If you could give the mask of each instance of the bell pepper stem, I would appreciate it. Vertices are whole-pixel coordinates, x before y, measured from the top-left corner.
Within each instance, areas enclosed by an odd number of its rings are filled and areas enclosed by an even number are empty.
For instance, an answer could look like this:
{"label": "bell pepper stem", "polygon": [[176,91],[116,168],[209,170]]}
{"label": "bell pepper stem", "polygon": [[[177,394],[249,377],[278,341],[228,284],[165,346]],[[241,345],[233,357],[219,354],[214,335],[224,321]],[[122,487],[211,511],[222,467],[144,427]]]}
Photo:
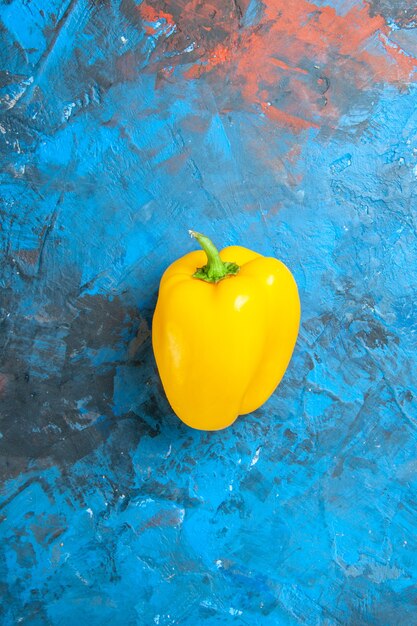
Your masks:
{"label": "bell pepper stem", "polygon": [[238,273],[240,268],[236,263],[230,262],[224,262],[220,257],[219,252],[211,240],[206,236],[200,233],[190,230],[189,233],[192,237],[196,239],[207,255],[207,265],[197,269],[193,276],[193,277],[211,283],[216,283],[230,276],[234,276]]}

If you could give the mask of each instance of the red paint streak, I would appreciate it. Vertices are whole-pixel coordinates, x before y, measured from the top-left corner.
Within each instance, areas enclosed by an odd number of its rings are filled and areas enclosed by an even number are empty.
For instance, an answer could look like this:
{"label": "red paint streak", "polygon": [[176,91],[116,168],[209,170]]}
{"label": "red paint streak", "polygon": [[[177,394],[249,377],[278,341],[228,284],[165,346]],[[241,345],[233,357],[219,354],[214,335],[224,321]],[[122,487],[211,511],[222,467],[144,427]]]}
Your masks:
{"label": "red paint streak", "polygon": [[306,75],[309,73],[307,71],[301,68],[291,66],[279,59],[273,58],[271,58],[271,62],[281,69],[297,73],[300,73]]}
{"label": "red paint streak", "polygon": [[185,72],[185,77],[191,79],[198,78],[206,71],[208,67],[212,70],[217,67],[220,66],[220,67],[231,61],[232,57],[232,48],[223,44],[219,44],[210,52],[207,58],[206,66],[205,70],[201,64],[192,66],[190,69]]}
{"label": "red paint streak", "polygon": [[[263,0],[263,13],[257,25],[243,28],[235,4],[230,0],[212,0],[206,3],[196,0],[166,0],[163,11],[159,10],[157,0],[148,0],[138,8],[142,16],[151,28],[162,18],[170,25],[177,24],[177,29],[164,40],[162,55],[156,55],[156,69],[160,71],[165,65],[164,54],[176,51],[175,57],[169,54],[169,65],[186,63],[185,78],[195,80],[206,74],[215,89],[222,90],[226,82],[233,95],[233,105],[263,111],[272,122],[298,131],[328,125],[336,125],[340,116],[349,111],[356,97],[379,84],[393,84],[399,87],[417,79],[417,59],[404,53],[397,45],[390,41],[390,28],[380,15],[370,15],[368,4],[359,4],[340,16],[333,7],[316,5],[308,0]],[[182,55],[177,51],[185,50],[192,41],[195,45],[192,52]]]}
{"label": "red paint streak", "polygon": [[172,14],[166,12],[156,8],[145,2],[138,7],[138,10],[143,20],[147,22],[154,23],[164,19],[168,25],[173,26],[175,23]]}
{"label": "red paint streak", "polygon": [[299,132],[306,129],[313,127],[314,128],[319,128],[319,126],[313,122],[291,115],[267,103],[261,103],[261,107],[266,116],[273,121],[281,125],[288,127],[295,132]]}
{"label": "red paint streak", "polygon": [[297,143],[293,145],[293,146],[287,154],[287,161],[293,164],[297,162],[301,154],[301,147],[299,143]]}

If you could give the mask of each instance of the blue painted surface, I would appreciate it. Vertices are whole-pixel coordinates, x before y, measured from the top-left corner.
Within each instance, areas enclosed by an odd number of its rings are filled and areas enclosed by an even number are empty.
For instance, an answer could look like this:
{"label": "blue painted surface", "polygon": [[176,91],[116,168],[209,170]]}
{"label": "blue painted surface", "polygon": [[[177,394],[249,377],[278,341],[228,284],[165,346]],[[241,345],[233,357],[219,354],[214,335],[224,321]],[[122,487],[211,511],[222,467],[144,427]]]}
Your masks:
{"label": "blue painted surface", "polygon": [[[416,273],[417,121],[415,8],[405,3],[299,2],[292,9],[280,2],[163,3],[158,3],[16,0],[1,4],[1,262],[0,468],[2,474],[0,576],[2,624],[224,625],[361,624],[416,624],[416,480]],[[303,308],[302,327],[292,362],[279,389],[265,406],[220,433],[201,433],[185,427],[172,413],[161,388],[151,351],[149,331],[160,276],[170,262],[195,246],[186,235],[189,227],[209,234],[219,246],[239,244],[282,259],[297,277]],[[282,21],[292,38],[267,37]]]}

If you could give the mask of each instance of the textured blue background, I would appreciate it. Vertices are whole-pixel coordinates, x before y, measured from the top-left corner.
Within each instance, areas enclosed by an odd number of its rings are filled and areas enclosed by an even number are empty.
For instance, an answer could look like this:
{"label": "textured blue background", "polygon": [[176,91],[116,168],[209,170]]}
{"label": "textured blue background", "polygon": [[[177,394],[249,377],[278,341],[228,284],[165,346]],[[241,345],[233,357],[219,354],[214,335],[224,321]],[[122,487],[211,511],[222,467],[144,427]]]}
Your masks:
{"label": "textured blue background", "polygon": [[[234,1],[192,2],[3,0],[0,25],[1,272],[0,467],[2,477],[0,566],[1,624],[44,625],[297,625],[417,625],[417,517],[416,392],[417,272],[416,219],[417,173],[416,10],[412,2],[335,0],[327,2]],[[208,233],[220,247],[236,243],[284,260],[297,278],[303,309],[300,337],[285,379],[267,405],[222,432],[204,434],[185,427],[172,413],[163,394],[152,355],[149,331],[160,275],[171,261],[194,247],[188,227]]]}

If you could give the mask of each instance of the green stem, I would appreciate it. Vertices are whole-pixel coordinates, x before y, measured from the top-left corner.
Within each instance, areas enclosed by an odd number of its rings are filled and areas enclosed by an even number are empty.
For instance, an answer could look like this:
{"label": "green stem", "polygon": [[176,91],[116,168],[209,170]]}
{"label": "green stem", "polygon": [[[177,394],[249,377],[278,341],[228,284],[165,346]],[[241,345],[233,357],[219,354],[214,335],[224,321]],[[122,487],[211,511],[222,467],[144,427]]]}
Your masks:
{"label": "green stem", "polygon": [[209,238],[199,233],[190,230],[189,234],[198,241],[201,246],[206,253],[207,257],[207,264],[201,268],[197,268],[196,272],[195,272],[192,277],[212,283],[216,283],[229,276],[236,275],[239,271],[239,267],[236,263],[228,262],[223,262],[220,257],[219,253],[217,249]]}

